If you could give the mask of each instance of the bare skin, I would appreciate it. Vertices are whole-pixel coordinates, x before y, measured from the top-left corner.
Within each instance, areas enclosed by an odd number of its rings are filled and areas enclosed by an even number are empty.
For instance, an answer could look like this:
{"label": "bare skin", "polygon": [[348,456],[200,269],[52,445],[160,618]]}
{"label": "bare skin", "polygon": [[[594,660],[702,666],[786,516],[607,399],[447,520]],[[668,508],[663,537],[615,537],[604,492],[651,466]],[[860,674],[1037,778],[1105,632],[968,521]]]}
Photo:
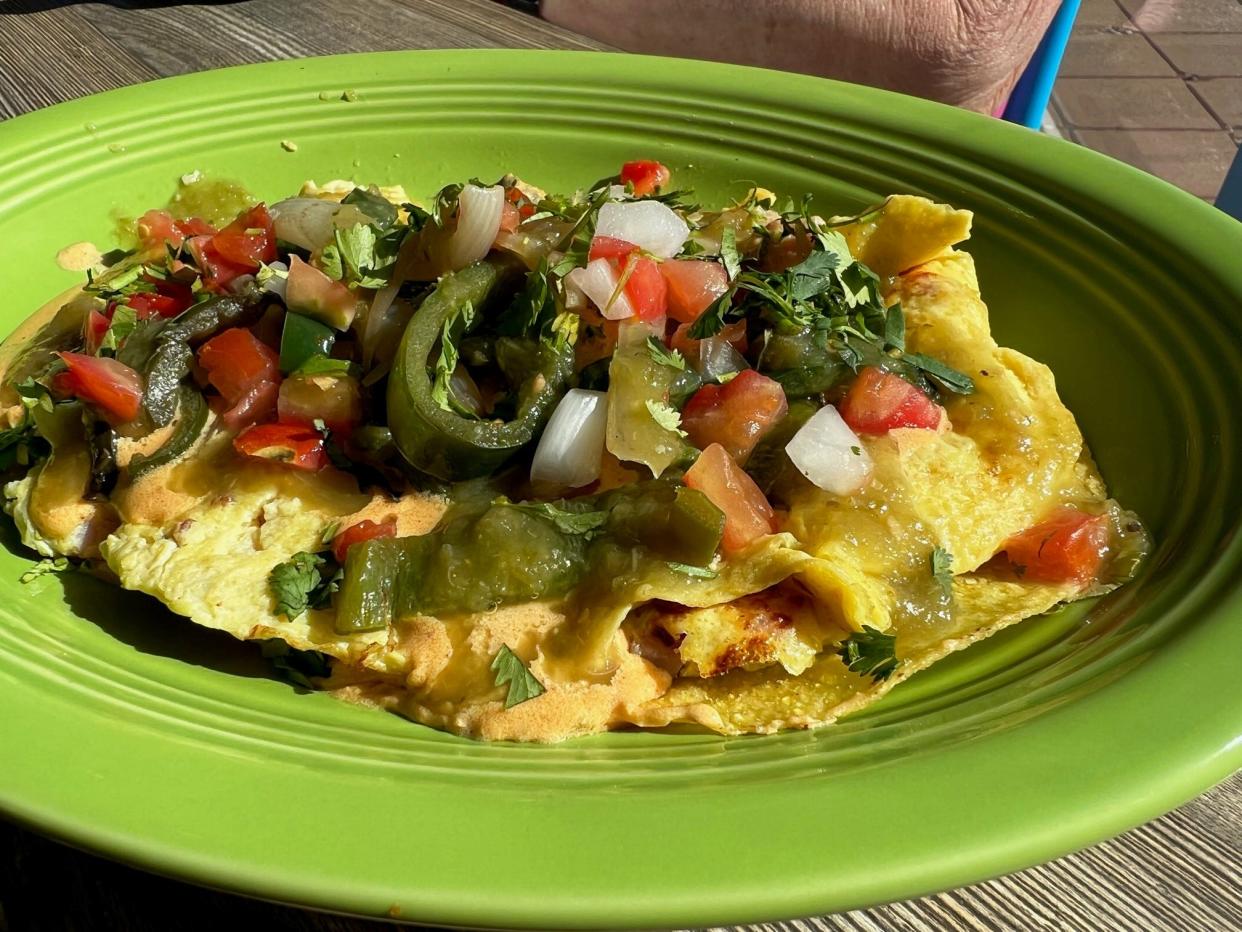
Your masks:
{"label": "bare skin", "polygon": [[1002,105],[1059,6],[1059,0],[711,0],[542,0],[541,13],[550,21],[630,51],[733,62],[801,72],[886,88],[991,114]]}

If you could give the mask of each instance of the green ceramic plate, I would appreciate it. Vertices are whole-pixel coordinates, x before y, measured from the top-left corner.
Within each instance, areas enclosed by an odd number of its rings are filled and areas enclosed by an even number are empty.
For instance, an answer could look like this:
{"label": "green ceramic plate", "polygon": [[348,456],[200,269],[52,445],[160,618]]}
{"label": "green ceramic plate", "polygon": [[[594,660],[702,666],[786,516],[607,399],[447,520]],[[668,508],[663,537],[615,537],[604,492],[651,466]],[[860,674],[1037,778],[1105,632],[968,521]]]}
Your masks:
{"label": "green ceramic plate", "polygon": [[171,876],[263,897],[346,912],[460,925],[550,927],[702,925],[811,914],[912,896],[1028,866],[1141,823],[1195,795],[1242,763],[1242,636],[1239,401],[1242,396],[1242,225],[1159,181],[1075,146],[947,107],[816,79],[702,63],[604,55],[492,51],[377,54],[270,64],[181,77],[76,101],[0,125],[0,275],[5,329],[73,281],[52,258],[69,241],[108,239],[112,215],[163,202],[178,175],[195,169],[244,180],[259,195],[278,199],[308,178],[354,177],[430,193],[449,180],[514,172],[552,190],[588,184],[629,157],[658,157],[711,203],[758,181],[779,191],[813,191],[822,206],[845,213],[895,191],[924,193],[976,212],[974,252],[999,339],[1051,364],[1116,496],[1146,519],[1158,544],[1142,579],[1105,600],[1025,623],[920,675],[866,714],[824,730],[736,740],[692,733],[617,734],[550,747],[476,744],[292,688],[266,676],[251,649],[198,630],[143,599],[76,576],[17,584],[28,558],[13,544],[0,557],[0,808],[8,815],[73,843]]}

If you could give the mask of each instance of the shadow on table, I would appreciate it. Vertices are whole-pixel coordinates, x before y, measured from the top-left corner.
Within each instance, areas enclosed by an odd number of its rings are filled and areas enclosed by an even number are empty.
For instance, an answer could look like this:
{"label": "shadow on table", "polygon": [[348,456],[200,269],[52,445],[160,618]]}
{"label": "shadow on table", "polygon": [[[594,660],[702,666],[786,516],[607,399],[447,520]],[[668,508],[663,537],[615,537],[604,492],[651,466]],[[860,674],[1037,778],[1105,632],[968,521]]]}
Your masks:
{"label": "shadow on table", "polygon": [[[88,0],[0,0],[0,15],[17,15],[43,12],[82,4]],[[120,9],[147,9],[188,5],[188,0],[90,0]],[[243,0],[216,0],[216,2],[196,5],[221,6],[230,6]]]}

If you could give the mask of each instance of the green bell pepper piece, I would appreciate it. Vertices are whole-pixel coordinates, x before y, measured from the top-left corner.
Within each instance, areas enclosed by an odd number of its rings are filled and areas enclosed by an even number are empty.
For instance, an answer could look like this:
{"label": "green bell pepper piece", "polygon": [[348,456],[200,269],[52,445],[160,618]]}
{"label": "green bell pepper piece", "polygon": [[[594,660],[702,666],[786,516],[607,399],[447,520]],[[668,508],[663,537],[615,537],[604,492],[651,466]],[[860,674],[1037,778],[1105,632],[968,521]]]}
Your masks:
{"label": "green bell pepper piece", "polygon": [[483,315],[462,313],[468,304],[477,312],[485,311],[507,295],[517,274],[512,266],[484,260],[445,277],[417,310],[403,334],[388,383],[387,403],[388,423],[397,447],[411,466],[443,480],[459,480],[490,475],[537,435],[566,388],[572,374],[573,350],[568,344],[541,340],[533,357],[533,367],[517,390],[516,416],[510,421],[472,418],[441,406],[433,396],[434,354],[447,323],[451,336],[460,339],[468,328],[465,322],[469,316],[476,321]]}
{"label": "green bell pepper piece", "polygon": [[325,324],[305,315],[291,312],[286,314],[282,330],[279,364],[282,374],[287,375],[297,370],[310,359],[316,356],[329,356],[335,340],[335,332]]}
{"label": "green bell pepper piece", "polygon": [[393,597],[405,542],[389,538],[365,541],[349,548],[345,566],[345,572],[336,609],[335,629],[340,635],[385,628],[393,618]]}

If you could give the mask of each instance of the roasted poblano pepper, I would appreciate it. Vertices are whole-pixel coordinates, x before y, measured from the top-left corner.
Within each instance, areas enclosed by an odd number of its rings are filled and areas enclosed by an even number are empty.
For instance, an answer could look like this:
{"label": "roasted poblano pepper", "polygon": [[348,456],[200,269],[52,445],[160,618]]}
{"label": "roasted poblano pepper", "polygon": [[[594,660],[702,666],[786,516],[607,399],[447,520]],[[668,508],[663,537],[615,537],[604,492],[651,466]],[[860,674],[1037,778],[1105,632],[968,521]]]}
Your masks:
{"label": "roasted poblano pepper", "polygon": [[436,399],[434,370],[440,354],[445,352],[442,336],[459,341],[490,307],[506,298],[521,274],[506,264],[482,261],[445,277],[419,308],[404,332],[388,384],[387,404],[388,422],[396,445],[405,458],[419,470],[447,481],[488,475],[535,438],[567,386],[573,367],[573,348],[565,341],[544,338],[530,343],[529,368],[517,387],[514,417],[508,421],[474,417]]}
{"label": "roasted poblano pepper", "polygon": [[181,456],[191,448],[204,429],[207,419],[208,407],[201,394],[191,386],[182,384],[178,393],[179,420],[171,437],[160,447],[149,455],[134,457],[127,466],[131,481],[135,481],[150,470],[164,466]]}

